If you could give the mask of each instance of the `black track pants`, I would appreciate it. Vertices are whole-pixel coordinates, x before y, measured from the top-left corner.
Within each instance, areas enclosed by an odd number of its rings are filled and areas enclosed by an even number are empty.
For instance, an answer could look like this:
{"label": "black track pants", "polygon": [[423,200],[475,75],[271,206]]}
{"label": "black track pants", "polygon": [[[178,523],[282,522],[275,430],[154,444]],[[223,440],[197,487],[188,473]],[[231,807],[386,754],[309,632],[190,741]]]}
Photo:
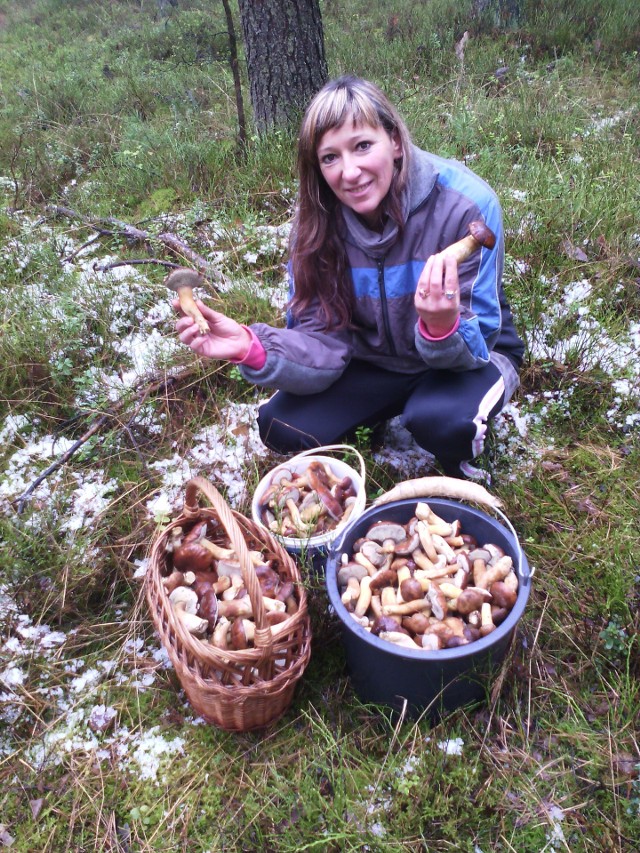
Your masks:
{"label": "black track pants", "polygon": [[370,427],[398,415],[418,444],[436,457],[446,474],[460,475],[460,463],[473,459],[483,451],[487,422],[500,411],[504,398],[504,382],[498,369],[492,364],[477,370],[458,372],[428,370],[421,374],[409,375],[386,371],[364,362],[352,361],[339,379],[326,390],[317,394],[300,396],[278,391],[260,407],[258,419],[261,438],[266,446],[281,453],[289,453],[351,439],[359,426]]}

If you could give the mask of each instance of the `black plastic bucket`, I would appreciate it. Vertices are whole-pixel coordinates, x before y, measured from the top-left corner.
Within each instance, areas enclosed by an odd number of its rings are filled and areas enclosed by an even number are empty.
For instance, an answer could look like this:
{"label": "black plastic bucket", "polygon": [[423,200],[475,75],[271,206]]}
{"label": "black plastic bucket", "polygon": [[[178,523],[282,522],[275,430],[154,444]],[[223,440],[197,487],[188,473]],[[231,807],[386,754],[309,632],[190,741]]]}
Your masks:
{"label": "black plastic bucket", "polygon": [[341,621],[348,670],[355,691],[362,702],[388,706],[397,711],[407,710],[412,716],[424,712],[435,716],[486,697],[492,680],[505,656],[530,594],[531,580],[529,565],[514,534],[501,523],[483,511],[452,500],[428,497],[427,502],[439,516],[448,521],[460,520],[463,532],[474,536],[479,543],[493,543],[501,547],[511,557],[520,582],[516,603],[505,621],[486,637],[460,647],[435,651],[411,650],[380,639],[358,624],[342,604],[337,578],[343,552],[351,555],[353,543],[364,534],[374,522],[386,519],[405,524],[415,513],[417,499],[392,502],[369,509],[350,524],[332,545],[326,564],[326,582],[330,602]]}

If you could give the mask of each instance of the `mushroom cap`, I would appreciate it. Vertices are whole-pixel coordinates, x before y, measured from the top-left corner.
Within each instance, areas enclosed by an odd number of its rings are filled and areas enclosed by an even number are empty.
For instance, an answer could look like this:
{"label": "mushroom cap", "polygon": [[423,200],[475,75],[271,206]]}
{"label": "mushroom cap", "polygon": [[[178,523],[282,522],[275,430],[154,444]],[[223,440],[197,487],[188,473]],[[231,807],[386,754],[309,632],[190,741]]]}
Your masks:
{"label": "mushroom cap", "polygon": [[418,600],[424,597],[424,592],[420,583],[417,579],[411,577],[402,581],[400,585],[400,592],[404,601]]}
{"label": "mushroom cap", "polygon": [[347,585],[349,577],[354,577],[360,580],[368,574],[367,569],[358,563],[351,561],[340,568],[338,572],[338,583],[341,588]]}
{"label": "mushroom cap", "polygon": [[490,599],[490,595],[486,591],[476,587],[468,587],[456,598],[456,608],[457,612],[463,615],[467,615],[476,610],[479,610],[482,604]]}
{"label": "mushroom cap", "polygon": [[387,557],[382,548],[379,542],[372,540],[365,540],[361,545],[359,553],[363,554],[376,568],[380,568],[385,564]]}
{"label": "mushroom cap", "polygon": [[381,615],[375,618],[371,626],[371,633],[377,636],[382,632],[400,632],[409,635],[409,632],[401,625],[400,620],[392,616],[385,615]]}
{"label": "mushroom cap", "polygon": [[181,604],[186,613],[196,614],[198,603],[198,597],[196,593],[193,589],[183,586],[179,586],[169,594],[170,603],[174,608]]}
{"label": "mushroom cap", "polygon": [[512,589],[502,581],[496,581],[491,586],[489,591],[492,597],[492,602],[499,607],[510,609],[515,605],[517,598],[517,591]]}
{"label": "mushroom cap", "polygon": [[176,292],[183,287],[188,287],[192,288],[202,286],[204,280],[204,276],[192,269],[182,267],[173,270],[165,277],[164,282],[165,286]]}
{"label": "mushroom cap", "polygon": [[173,564],[174,568],[184,571],[190,570],[195,571],[203,571],[209,569],[212,565],[214,561],[214,555],[201,544],[202,536],[196,536],[192,537],[184,537],[181,544],[173,551]]}
{"label": "mushroom cap", "polygon": [[392,539],[396,542],[403,542],[407,537],[407,532],[404,526],[398,523],[387,521],[378,521],[371,526],[367,532],[365,538],[382,544],[385,540]]}
{"label": "mushroom cap", "polygon": [[492,230],[488,227],[484,221],[480,220],[476,220],[469,223],[469,231],[474,238],[484,247],[491,249],[495,246],[496,240],[495,235]]}
{"label": "mushroom cap", "polygon": [[405,539],[397,542],[394,550],[396,555],[401,556],[408,556],[414,552],[420,545],[419,535],[415,532]]}
{"label": "mushroom cap", "polygon": [[198,615],[202,618],[207,620],[209,630],[213,630],[217,621],[218,613],[218,600],[215,593],[211,587],[199,600],[198,611]]}

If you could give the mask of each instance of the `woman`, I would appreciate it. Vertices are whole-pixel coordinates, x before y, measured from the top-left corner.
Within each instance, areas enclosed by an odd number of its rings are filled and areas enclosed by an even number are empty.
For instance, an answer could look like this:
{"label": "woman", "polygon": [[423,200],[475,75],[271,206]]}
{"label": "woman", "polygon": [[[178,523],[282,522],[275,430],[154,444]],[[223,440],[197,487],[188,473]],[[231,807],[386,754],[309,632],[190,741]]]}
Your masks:
{"label": "woman", "polygon": [[[488,421],[500,411],[516,388],[524,347],[516,332],[502,286],[504,250],[501,209],[494,193],[485,182],[461,164],[415,148],[403,121],[384,94],[372,83],[348,75],[328,83],[312,100],[303,119],[298,146],[299,195],[290,248],[290,299],[286,329],[258,323],[245,327],[199,303],[211,330],[202,336],[191,318],[181,316],[176,325],[181,340],[201,356],[237,362],[246,380],[278,391],[259,408],[259,427],[262,440],[270,448],[285,453],[336,442],[352,435],[358,426],[371,426],[398,415],[419,445],[434,454],[446,475],[466,477],[478,474],[469,462],[483,451]],[[495,235],[495,248],[479,250],[460,265],[444,250],[467,234],[470,221],[483,220]]]}

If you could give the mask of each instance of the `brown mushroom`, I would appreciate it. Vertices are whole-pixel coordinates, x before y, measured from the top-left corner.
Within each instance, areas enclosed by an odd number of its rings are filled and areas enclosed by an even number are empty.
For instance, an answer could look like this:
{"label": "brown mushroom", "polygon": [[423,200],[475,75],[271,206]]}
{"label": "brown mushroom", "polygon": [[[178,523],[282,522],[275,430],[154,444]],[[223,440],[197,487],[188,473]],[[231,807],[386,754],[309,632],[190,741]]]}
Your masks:
{"label": "brown mushroom", "polygon": [[383,631],[387,632],[392,631],[401,631],[408,634],[408,633],[401,625],[400,621],[394,617],[383,614],[374,620],[371,626],[371,634],[378,635]]}
{"label": "brown mushroom", "polygon": [[370,589],[375,592],[393,584],[397,581],[397,572],[390,568],[384,568],[378,570],[371,578],[370,585]]}
{"label": "brown mushroom", "polygon": [[402,618],[402,627],[406,629],[411,635],[424,634],[429,625],[429,618],[425,612],[418,612]]}
{"label": "brown mushroom", "polygon": [[193,572],[188,572],[174,571],[167,577],[163,578],[162,583],[166,593],[169,595],[179,586],[190,586],[195,583],[196,577]]}
{"label": "brown mushroom", "polygon": [[218,613],[218,600],[212,587],[200,597],[197,610],[197,613],[201,618],[206,619],[208,626],[210,632],[214,630],[217,621]]}
{"label": "brown mushroom", "polygon": [[338,572],[337,578],[340,588],[344,587],[350,577],[354,577],[360,580],[368,574],[367,568],[360,564],[352,561],[342,565]]}
{"label": "brown mushroom", "polygon": [[403,542],[407,537],[405,528],[400,524],[394,522],[382,521],[378,521],[369,528],[366,535],[366,539],[381,543],[390,538],[396,542]]}
{"label": "brown mushroom", "polygon": [[388,561],[388,554],[384,552],[382,545],[376,541],[372,540],[365,540],[362,544],[359,553],[363,555],[377,568],[384,566]]}
{"label": "brown mushroom", "polygon": [[490,591],[492,598],[492,603],[501,608],[506,608],[507,610],[511,610],[515,604],[517,599],[517,592],[513,590],[502,581],[496,581],[491,586],[489,591]]}
{"label": "brown mushroom", "polygon": [[237,618],[232,623],[229,632],[229,638],[232,647],[237,650],[242,650],[248,648],[253,641],[255,634],[255,622],[244,618]]}
{"label": "brown mushroom", "polygon": [[419,581],[414,577],[409,577],[402,581],[399,588],[402,600],[406,602],[424,598],[424,591]]}
{"label": "brown mushroom", "polygon": [[479,610],[484,602],[489,600],[490,594],[485,590],[475,587],[468,587],[460,593],[456,600],[456,609],[459,614],[467,616],[474,611]]}
{"label": "brown mushroom", "polygon": [[193,296],[193,288],[201,286],[204,282],[204,277],[194,270],[187,268],[179,268],[171,271],[166,277],[164,281],[165,286],[177,293],[181,310],[195,321],[201,334],[207,334],[210,330],[207,322],[197,305]]}
{"label": "brown mushroom", "polygon": [[457,264],[461,264],[481,248],[485,247],[489,249],[493,249],[495,245],[496,241],[495,235],[485,222],[480,220],[475,220],[469,223],[468,228],[469,233],[464,237],[446,248],[443,253],[454,258]]}
{"label": "brown mushroom", "polygon": [[180,544],[173,552],[173,565],[175,569],[182,571],[190,570],[195,572],[209,569],[214,561],[214,555],[202,544],[206,534],[207,526],[206,521],[195,525],[183,538]]}

